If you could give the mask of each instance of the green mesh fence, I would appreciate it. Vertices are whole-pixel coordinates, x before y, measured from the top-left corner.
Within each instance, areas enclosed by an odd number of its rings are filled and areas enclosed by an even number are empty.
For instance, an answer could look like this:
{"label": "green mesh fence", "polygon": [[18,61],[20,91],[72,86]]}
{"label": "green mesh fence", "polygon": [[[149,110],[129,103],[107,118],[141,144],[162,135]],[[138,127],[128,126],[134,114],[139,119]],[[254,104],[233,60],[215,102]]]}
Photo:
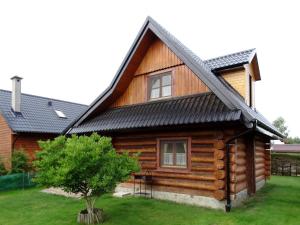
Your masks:
{"label": "green mesh fence", "polygon": [[13,189],[21,189],[29,187],[35,186],[35,183],[31,181],[35,173],[16,173],[18,174],[13,174],[2,176],[0,176],[0,191],[8,190]]}

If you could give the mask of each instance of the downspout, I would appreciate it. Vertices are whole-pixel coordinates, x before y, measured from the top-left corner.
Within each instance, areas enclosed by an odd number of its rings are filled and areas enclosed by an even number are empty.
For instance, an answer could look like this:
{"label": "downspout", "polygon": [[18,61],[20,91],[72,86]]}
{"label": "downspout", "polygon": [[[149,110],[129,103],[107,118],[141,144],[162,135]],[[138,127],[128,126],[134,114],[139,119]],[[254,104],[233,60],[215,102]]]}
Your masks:
{"label": "downspout", "polygon": [[231,142],[243,136],[252,132],[255,132],[256,128],[257,120],[253,120],[255,121],[250,121],[253,123],[253,127],[234,136],[228,140],[226,142],[226,203],[225,208],[226,212],[230,212],[232,205],[231,206],[230,188],[230,146]]}

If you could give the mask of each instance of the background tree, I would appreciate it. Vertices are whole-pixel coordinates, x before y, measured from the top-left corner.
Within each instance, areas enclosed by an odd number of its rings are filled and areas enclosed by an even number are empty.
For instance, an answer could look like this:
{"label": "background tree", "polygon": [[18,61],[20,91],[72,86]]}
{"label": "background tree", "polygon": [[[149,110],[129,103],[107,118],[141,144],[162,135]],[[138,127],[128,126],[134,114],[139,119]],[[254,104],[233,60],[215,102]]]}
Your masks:
{"label": "background tree", "polygon": [[286,144],[300,144],[300,138],[296,136],[297,137],[288,137],[285,141]]}
{"label": "background tree", "polygon": [[283,134],[287,137],[289,133],[288,128],[286,124],[286,122],[284,118],[282,117],[278,117],[275,121],[274,119],[273,125]]}
{"label": "background tree", "polygon": [[106,137],[102,137],[97,134],[93,134],[90,136],[78,136],[74,135],[69,138],[62,136],[58,137],[51,141],[40,141],[39,144],[42,150],[37,156],[37,160],[35,164],[38,173],[35,181],[43,185],[62,188],[65,192],[80,193],[86,202],[86,210],[82,210],[78,215],[78,222],[84,222],[87,224],[101,223],[103,220],[102,210],[98,209],[94,207],[95,201],[98,197],[105,193],[113,191],[118,183],[127,180],[132,173],[139,170],[139,166],[136,157],[131,157],[127,154],[118,154],[114,149],[111,142],[111,138]]}

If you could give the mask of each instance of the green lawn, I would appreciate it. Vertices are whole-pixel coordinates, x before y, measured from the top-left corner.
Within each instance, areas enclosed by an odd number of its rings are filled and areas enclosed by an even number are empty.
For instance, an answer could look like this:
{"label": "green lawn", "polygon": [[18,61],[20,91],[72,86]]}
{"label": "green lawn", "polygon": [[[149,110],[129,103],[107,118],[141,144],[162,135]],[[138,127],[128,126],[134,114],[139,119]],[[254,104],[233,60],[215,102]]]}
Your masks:
{"label": "green lawn", "polygon": [[[207,225],[228,224],[252,224],[275,225],[300,224],[300,178],[292,177],[272,177],[268,184],[241,208],[233,209],[231,213],[226,213],[219,211],[184,205],[163,201],[133,197],[129,197],[120,199],[107,195],[100,199],[96,205],[104,209],[106,216],[106,225],[140,225],[144,225],[148,224],[153,225],[194,225],[203,224]],[[76,224],[76,215],[78,211],[84,207],[84,201],[41,193],[37,187],[33,189],[3,192],[0,193],[0,225],[65,225]]]}

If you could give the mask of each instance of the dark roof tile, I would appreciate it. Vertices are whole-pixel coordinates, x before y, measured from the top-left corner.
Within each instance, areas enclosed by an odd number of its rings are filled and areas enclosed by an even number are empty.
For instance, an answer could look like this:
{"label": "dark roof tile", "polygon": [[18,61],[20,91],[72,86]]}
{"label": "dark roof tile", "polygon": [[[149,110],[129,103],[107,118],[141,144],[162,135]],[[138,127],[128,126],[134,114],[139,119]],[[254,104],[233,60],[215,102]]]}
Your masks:
{"label": "dark roof tile", "polygon": [[[22,94],[21,101],[21,113],[16,114],[12,111],[11,106],[11,92],[4,90],[0,90],[0,112],[3,116],[12,130],[15,132],[21,132],[44,133],[52,133],[59,134],[75,119],[85,110],[88,109],[86,105],[79,104],[65,101],[48,98],[32,95],[26,94]],[[61,118],[56,114],[55,110],[59,110],[63,112],[66,116],[66,118]],[[50,100],[52,104],[51,106],[47,105]]]}
{"label": "dark roof tile", "polygon": [[204,60],[204,63],[213,71],[222,69],[235,66],[240,65],[247,63],[249,63],[252,57],[255,53],[255,49],[251,49],[247,50],[230,54],[214,58],[206,60]]}
{"label": "dark roof tile", "polygon": [[83,133],[97,131],[113,131],[125,129],[137,129],[145,127],[160,127],[176,125],[185,125],[203,123],[238,121],[241,119],[241,110],[231,110],[224,105],[212,92],[208,93],[157,101],[111,109],[106,110],[98,116],[91,120],[81,124],[79,127],[75,127],[72,129],[72,133]]}

